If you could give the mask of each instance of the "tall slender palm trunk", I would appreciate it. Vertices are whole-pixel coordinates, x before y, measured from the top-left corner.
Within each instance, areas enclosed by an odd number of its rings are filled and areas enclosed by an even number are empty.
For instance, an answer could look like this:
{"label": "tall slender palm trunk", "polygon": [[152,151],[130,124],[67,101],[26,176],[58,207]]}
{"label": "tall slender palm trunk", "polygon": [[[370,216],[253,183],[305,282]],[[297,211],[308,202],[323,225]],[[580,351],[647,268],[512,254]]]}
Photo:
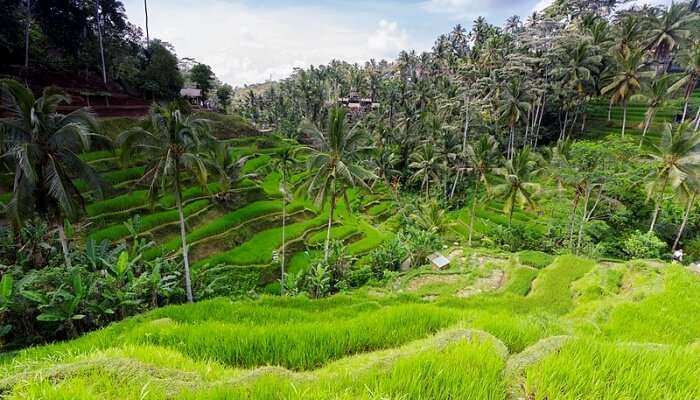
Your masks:
{"label": "tall slender palm trunk", "polygon": [[26,17],[25,26],[25,33],[24,37],[25,41],[25,63],[24,65],[25,69],[29,69],[29,43],[30,39],[31,17],[31,0],[25,0],[25,19]]}
{"label": "tall slender palm trunk", "polygon": [[641,148],[646,134],[650,125],[651,121],[654,117],[655,112],[651,110],[651,113],[646,117],[644,125],[643,133],[640,139],[639,146],[639,148]]}
{"label": "tall slender palm trunk", "polygon": [[180,230],[182,249],[183,260],[185,273],[185,286],[187,299],[188,303],[192,303],[193,299],[190,269],[189,263],[186,227],[182,203],[180,185],[179,166],[176,161],[175,169],[174,184],[176,204],[179,216]]}
{"label": "tall slender palm trunk", "polygon": [[68,240],[66,234],[65,235],[64,222],[59,218],[57,218],[56,225],[63,254],[66,268],[71,268],[71,262],[68,244]]}
{"label": "tall slender palm trunk", "polygon": [[103,81],[104,84],[107,85],[107,78],[105,58],[104,51],[102,26],[100,14],[100,5],[99,1],[95,1],[95,15],[98,33],[100,53],[101,58]]}
{"label": "tall slender palm trunk", "polygon": [[144,0],[145,21],[146,37],[146,44],[148,48],[149,46],[150,41],[149,26],[149,22],[148,9],[147,0]]}
{"label": "tall slender palm trunk", "polygon": [[663,184],[658,194],[657,195],[655,203],[655,208],[649,230],[649,233],[653,232],[655,226],[657,221],[660,210],[661,198],[662,197],[668,182],[669,178],[668,175],[665,179]]}
{"label": "tall slender palm trunk", "polygon": [[692,79],[689,83],[686,89],[684,97],[684,106],[682,118],[681,122],[685,122],[686,117],[688,109],[689,102],[689,98],[696,85],[696,80]]}
{"label": "tall slender palm trunk", "polygon": [[608,113],[607,120],[609,123],[611,120],[611,115],[613,103],[612,100],[609,103]]}
{"label": "tall slender palm trunk", "polygon": [[282,282],[281,289],[281,294],[284,295],[286,285],[285,272],[285,264],[286,242],[286,175],[283,168],[282,175],[282,187],[283,185],[282,201],[283,205],[282,210],[282,237],[281,260],[281,278]]}
{"label": "tall slender palm trunk", "polygon": [[478,176],[475,184],[475,188],[473,196],[472,203],[470,219],[469,227],[468,242],[468,246],[471,247],[472,243],[473,229],[475,216],[475,212],[477,201],[478,192],[480,183],[480,178],[479,180]]}
{"label": "tall slender palm trunk", "polygon": [[696,113],[694,130],[697,131],[700,129],[700,107],[699,105],[698,109],[697,113]]}
{"label": "tall slender palm trunk", "polygon": [[329,249],[331,234],[331,230],[336,203],[336,195],[334,189],[331,198],[331,202],[328,222],[327,227],[327,232],[325,245],[324,256],[324,260],[327,261],[329,254]]}
{"label": "tall slender palm trunk", "polygon": [[622,123],[621,136],[623,140],[625,136],[625,131],[627,115],[627,100],[623,101],[623,119]]}
{"label": "tall slender palm trunk", "polygon": [[688,200],[687,204],[682,223],[680,227],[672,248],[672,252],[676,250],[686,227],[689,216],[696,197],[696,193],[693,194]]}

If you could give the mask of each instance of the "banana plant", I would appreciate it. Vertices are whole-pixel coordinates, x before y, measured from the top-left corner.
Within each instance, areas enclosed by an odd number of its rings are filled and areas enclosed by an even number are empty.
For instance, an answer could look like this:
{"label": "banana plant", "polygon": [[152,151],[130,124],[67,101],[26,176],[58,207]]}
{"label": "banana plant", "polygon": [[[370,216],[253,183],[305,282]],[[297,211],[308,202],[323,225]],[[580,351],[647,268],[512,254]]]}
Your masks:
{"label": "banana plant", "polygon": [[12,330],[12,325],[4,323],[5,314],[9,309],[13,302],[14,286],[14,281],[12,276],[8,274],[4,274],[0,280],[0,338],[8,334]]}
{"label": "banana plant", "polygon": [[80,313],[80,307],[82,302],[86,299],[88,292],[88,288],[84,285],[81,276],[76,270],[71,276],[68,284],[62,284],[56,289],[46,294],[41,293],[37,291],[27,290],[22,291],[21,295],[31,301],[37,303],[37,308],[41,313],[35,318],[40,321],[60,323],[69,337],[77,337],[78,331],[74,321],[85,319],[85,314]]}

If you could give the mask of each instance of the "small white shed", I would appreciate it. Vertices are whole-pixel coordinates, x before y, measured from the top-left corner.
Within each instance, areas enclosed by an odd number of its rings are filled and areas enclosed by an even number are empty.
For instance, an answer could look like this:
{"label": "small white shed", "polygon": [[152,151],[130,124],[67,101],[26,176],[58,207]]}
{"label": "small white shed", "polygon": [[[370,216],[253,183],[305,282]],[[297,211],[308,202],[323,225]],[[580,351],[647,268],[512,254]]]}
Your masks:
{"label": "small white shed", "polygon": [[436,252],[436,253],[431,254],[428,258],[431,264],[433,269],[438,270],[440,270],[448,267],[450,263],[450,260],[446,257],[441,254]]}

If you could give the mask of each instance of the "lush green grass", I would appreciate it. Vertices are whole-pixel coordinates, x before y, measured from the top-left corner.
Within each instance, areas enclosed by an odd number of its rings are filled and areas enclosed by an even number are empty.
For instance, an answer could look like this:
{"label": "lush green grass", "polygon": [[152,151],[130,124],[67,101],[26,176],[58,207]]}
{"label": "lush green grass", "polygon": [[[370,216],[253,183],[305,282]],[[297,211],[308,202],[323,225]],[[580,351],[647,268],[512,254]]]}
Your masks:
{"label": "lush green grass", "polygon": [[552,263],[554,259],[554,257],[548,254],[538,251],[526,250],[528,251],[522,251],[518,253],[518,258],[521,264],[527,265],[538,269],[542,269]]}
{"label": "lush green grass", "polygon": [[[390,284],[384,288],[371,288],[318,300],[296,297],[268,297],[238,301],[219,299],[159,309],[69,342],[33,348],[0,357],[1,387],[9,398],[177,398],[194,399],[279,398],[506,399],[506,391],[515,390],[518,398],[549,399],[651,399],[664,398],[693,399],[700,395],[700,348],[694,342],[698,340],[700,278],[680,267],[663,268],[638,265],[596,266],[592,260],[563,255],[541,269],[519,264],[519,255],[503,256],[503,265],[470,266],[463,273],[459,268],[449,273],[466,276],[485,276],[494,268],[505,268],[508,280],[502,289],[460,300],[447,290],[429,303]],[[612,306],[597,332],[576,329],[582,320],[570,317],[573,309],[605,300]],[[509,359],[528,353],[539,340],[562,334],[577,335],[561,349],[542,347],[524,365],[520,374],[513,377]],[[647,282],[663,282],[660,290],[630,293],[629,284],[636,287]],[[315,254],[296,253],[290,261],[290,271]],[[461,327],[481,329],[498,339],[466,332]],[[261,241],[254,247],[276,249],[275,239]],[[602,288],[596,296],[589,295],[596,286]],[[318,216],[321,227],[326,218]]]}
{"label": "lush green grass", "polygon": [[[335,226],[331,227],[331,240],[344,240],[353,235],[358,233],[357,227],[350,225],[342,225],[340,226]],[[327,230],[323,230],[313,234],[308,238],[307,243],[311,245],[317,245],[325,242],[327,235]]]}
{"label": "lush green grass", "polygon": [[[272,214],[281,213],[282,209],[282,204],[281,200],[275,200],[271,201],[260,201],[249,204],[241,208],[226,214],[210,222],[191,231],[187,236],[187,240],[190,245],[197,242],[210,237],[222,234],[243,224],[252,219]],[[155,248],[147,250],[144,254],[145,259],[152,259],[159,256],[168,254],[179,249],[181,245],[180,238],[175,238]],[[305,204],[299,203],[290,203],[287,208],[289,213],[302,210]]]}
{"label": "lush green grass", "polygon": [[560,351],[547,357],[527,370],[527,398],[534,399],[627,399],[651,400],[662,399],[700,399],[700,350],[696,348],[658,347],[651,345],[637,345],[608,343],[582,339],[568,344]]}
{"label": "lush green grass", "polygon": [[[138,229],[138,233],[142,233],[163,225],[178,222],[179,218],[179,214],[177,210],[169,210],[167,211],[144,215],[139,220]],[[98,230],[92,233],[89,238],[99,243],[104,240],[108,240],[114,242],[123,239],[129,235],[129,231],[124,223],[118,223]],[[182,209],[186,218],[205,209],[210,205],[210,201],[206,199],[191,202]]]}
{"label": "lush green grass", "polygon": [[689,343],[700,339],[700,280],[697,275],[691,274],[676,265],[666,271],[665,287],[662,292],[650,295],[641,301],[622,304],[613,310],[608,323],[602,328],[605,335],[618,340],[680,344]]}
{"label": "lush green grass", "polygon": [[[273,252],[279,249],[282,244],[281,228],[273,228],[258,233],[250,239],[242,244],[228,251],[213,255],[193,265],[193,269],[208,264],[212,266],[223,264],[230,265],[262,265],[272,263]],[[293,240],[299,238],[307,231],[313,228],[321,228],[327,221],[327,215],[322,214],[311,219],[286,226],[286,240]]]}

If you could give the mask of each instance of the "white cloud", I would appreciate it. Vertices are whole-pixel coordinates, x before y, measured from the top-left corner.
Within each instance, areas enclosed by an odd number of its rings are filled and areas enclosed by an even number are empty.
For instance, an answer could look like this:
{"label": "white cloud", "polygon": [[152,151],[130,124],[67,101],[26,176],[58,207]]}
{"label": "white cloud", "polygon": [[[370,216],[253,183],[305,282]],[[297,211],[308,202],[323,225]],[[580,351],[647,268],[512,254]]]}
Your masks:
{"label": "white cloud", "polygon": [[407,47],[408,37],[407,33],[399,28],[398,23],[385,20],[380,20],[378,29],[369,36],[367,42],[369,49],[375,52],[385,58],[394,58],[399,52]]}
{"label": "white cloud", "polygon": [[455,19],[462,19],[466,17],[473,17],[480,15],[485,17],[489,15],[488,10],[494,6],[495,0],[427,0],[420,4],[424,10],[432,13],[449,15]]}
{"label": "white cloud", "polygon": [[[362,62],[372,58],[394,58],[399,51],[407,46],[409,35],[394,22],[383,20],[373,27],[373,22],[368,20],[359,26],[341,15],[332,14],[321,9],[303,5],[264,7],[257,8],[224,0],[205,1],[189,0],[149,0],[149,19],[151,36],[173,43],[180,57],[191,57],[200,62],[210,65],[219,78],[234,85],[257,83],[270,79],[279,79],[288,76],[295,67],[324,64],[333,59],[341,59],[351,62]],[[143,2],[139,0],[123,0],[131,22],[143,27]]]}
{"label": "white cloud", "polygon": [[554,0],[539,0],[534,6],[532,10],[532,12],[540,12],[554,3]]}

